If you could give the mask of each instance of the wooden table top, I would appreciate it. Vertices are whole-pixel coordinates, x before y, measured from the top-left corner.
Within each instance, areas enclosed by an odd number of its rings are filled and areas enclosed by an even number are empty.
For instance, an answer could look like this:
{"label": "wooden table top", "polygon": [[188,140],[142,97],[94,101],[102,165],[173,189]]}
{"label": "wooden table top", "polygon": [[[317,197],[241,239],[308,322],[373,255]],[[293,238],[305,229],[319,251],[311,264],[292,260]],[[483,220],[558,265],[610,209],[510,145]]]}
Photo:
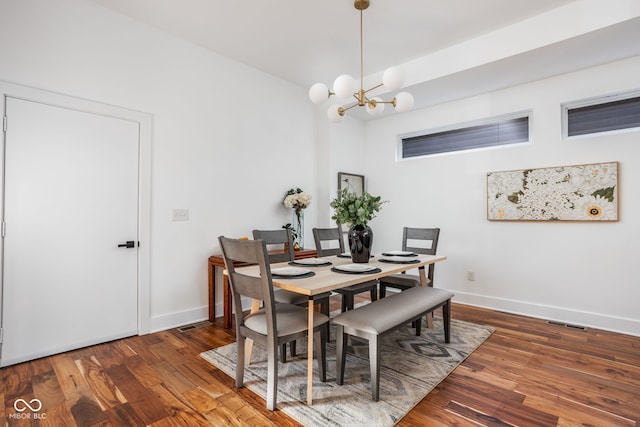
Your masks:
{"label": "wooden table top", "polygon": [[[311,277],[285,279],[281,277],[273,277],[273,283],[275,287],[310,296],[331,291],[355,284],[360,283],[424,266],[446,260],[446,256],[438,255],[419,255],[407,259],[416,259],[418,263],[406,264],[386,263],[380,261],[380,257],[372,258],[368,265],[374,266],[380,269],[378,273],[362,274],[356,274],[333,272],[331,268],[338,265],[352,264],[351,259],[334,256],[321,258],[330,261],[333,265],[323,266],[305,266],[301,265],[296,267],[308,269],[316,274]],[[253,274],[258,275],[258,266],[241,267],[240,271],[246,274]],[[288,262],[271,264],[271,269],[291,266]]]}

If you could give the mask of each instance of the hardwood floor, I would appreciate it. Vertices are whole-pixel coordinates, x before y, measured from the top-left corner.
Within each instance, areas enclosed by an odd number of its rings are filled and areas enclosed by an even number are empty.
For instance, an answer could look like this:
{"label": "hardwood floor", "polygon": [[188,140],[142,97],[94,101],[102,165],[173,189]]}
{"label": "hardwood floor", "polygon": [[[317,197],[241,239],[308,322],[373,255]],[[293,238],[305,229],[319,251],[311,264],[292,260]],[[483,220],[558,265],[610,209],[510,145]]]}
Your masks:
{"label": "hardwood floor", "polygon": [[[7,425],[60,426],[192,426],[209,425],[292,426],[298,424],[280,411],[267,412],[264,400],[245,389],[236,390],[233,379],[216,369],[199,357],[200,352],[235,341],[232,330],[222,330],[220,319],[214,325],[198,327],[184,332],[175,329],[116,341],[4,368],[0,388],[0,413]],[[550,324],[541,320],[454,304],[453,318],[496,327],[496,332],[402,420],[399,426],[575,426],[638,426],[640,422],[640,338],[596,330],[585,331]],[[36,398],[43,404],[39,412],[17,412],[13,404],[19,399],[29,402]],[[331,303],[338,309],[339,299]],[[25,408],[20,400],[16,406]]]}

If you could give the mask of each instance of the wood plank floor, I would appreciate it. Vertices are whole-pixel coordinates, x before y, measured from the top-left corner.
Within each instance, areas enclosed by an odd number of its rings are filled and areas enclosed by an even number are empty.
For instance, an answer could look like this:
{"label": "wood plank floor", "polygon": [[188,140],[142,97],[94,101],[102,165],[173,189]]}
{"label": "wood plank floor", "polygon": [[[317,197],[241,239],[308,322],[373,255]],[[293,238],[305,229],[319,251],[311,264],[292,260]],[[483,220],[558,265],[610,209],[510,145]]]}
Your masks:
{"label": "wood plank floor", "polygon": [[[233,330],[223,330],[219,319],[215,324],[181,332],[175,329],[111,342],[1,369],[0,400],[0,415],[8,426],[204,426],[293,426],[298,424],[280,411],[266,411],[264,400],[245,389],[236,390],[233,379],[213,367],[198,356],[203,351],[234,341]],[[454,304],[453,318],[494,326],[497,331],[398,424],[402,426],[638,426],[640,422],[640,338],[596,330],[584,331],[550,324],[541,320]],[[13,404],[19,399],[29,402],[38,398],[43,406],[38,413],[16,411]],[[337,299],[331,305],[339,307]]]}

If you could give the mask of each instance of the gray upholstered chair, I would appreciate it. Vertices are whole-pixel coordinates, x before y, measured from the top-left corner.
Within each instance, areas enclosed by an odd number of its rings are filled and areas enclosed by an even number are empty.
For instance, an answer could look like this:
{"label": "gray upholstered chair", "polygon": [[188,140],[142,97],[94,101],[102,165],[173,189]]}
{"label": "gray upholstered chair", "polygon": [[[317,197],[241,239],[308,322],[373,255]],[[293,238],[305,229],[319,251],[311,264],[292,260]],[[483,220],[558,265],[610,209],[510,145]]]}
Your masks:
{"label": "gray upholstered chair", "polygon": [[[265,243],[261,240],[248,241],[227,238],[220,236],[219,241],[229,277],[235,309],[235,322],[237,345],[236,387],[243,388],[245,356],[245,339],[249,338],[266,347],[268,368],[266,405],[268,410],[275,410],[277,399],[278,359],[277,358],[278,346],[307,336],[308,324],[308,310],[295,305],[275,302],[270,266]],[[325,314],[318,313],[314,316],[315,350],[321,382],[326,380],[326,342],[322,337],[321,331],[326,329],[329,319]],[[254,313],[243,313],[241,302],[243,296],[264,302],[264,307]],[[244,263],[257,264],[260,271],[260,277],[246,275],[235,269],[236,263]]]}
{"label": "gray upholstered chair", "polygon": [[[270,264],[295,260],[295,255],[292,235],[290,229],[279,229],[275,230],[252,230],[254,240],[262,239],[267,247],[277,245],[277,249],[273,251],[268,251],[268,259]],[[291,304],[308,307],[308,296],[280,289],[274,289],[274,297],[276,302]],[[329,301],[330,293],[324,293],[312,297],[315,304],[320,304],[320,312],[328,316],[329,314]],[[286,362],[286,343],[282,348],[280,356],[282,362]],[[296,354],[296,348],[295,341],[290,342],[290,351],[293,358]],[[328,327],[326,332],[328,333]]]}
{"label": "gray upholstered chair", "polygon": [[[345,252],[345,249],[342,234],[339,227],[333,228],[313,228],[313,232],[316,249],[318,256],[326,256],[337,255]],[[354,309],[354,301],[355,295],[365,292],[369,292],[371,301],[375,301],[377,298],[378,284],[377,280],[373,280],[367,282],[356,284],[334,291],[342,295],[341,311],[343,312]],[[334,242],[334,247],[323,248],[323,243]]]}
{"label": "gray upholstered chair", "polygon": [[[403,227],[402,250],[420,254],[435,255],[437,250],[440,228],[419,228]],[[399,289],[402,291],[417,286],[421,286],[420,276],[411,274],[400,273],[387,276],[380,279],[380,285],[379,296],[383,299],[386,295],[386,288],[392,288]],[[427,285],[433,286],[435,264],[429,264],[426,275],[427,279]],[[421,328],[421,319],[414,322],[416,329],[416,334],[420,336]],[[426,242],[418,246],[411,246],[418,244],[410,241],[421,241]],[[430,247],[425,244],[430,241]]]}

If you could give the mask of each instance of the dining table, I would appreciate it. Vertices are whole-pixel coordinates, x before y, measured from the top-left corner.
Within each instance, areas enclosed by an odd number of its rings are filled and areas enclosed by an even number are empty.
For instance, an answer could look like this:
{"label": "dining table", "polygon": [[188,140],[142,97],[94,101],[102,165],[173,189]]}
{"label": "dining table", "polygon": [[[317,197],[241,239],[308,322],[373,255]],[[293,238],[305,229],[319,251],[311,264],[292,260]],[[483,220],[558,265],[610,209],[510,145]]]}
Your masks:
{"label": "dining table", "polygon": [[[422,286],[429,286],[425,271],[425,266],[446,260],[446,255],[425,255],[413,254],[409,256],[384,256],[384,252],[379,256],[372,257],[368,263],[360,264],[353,264],[351,258],[344,255],[340,255],[271,264],[272,282],[275,287],[308,296],[308,314],[307,385],[307,404],[312,406],[313,398],[312,388],[313,380],[313,349],[314,341],[313,328],[315,311],[313,296],[332,291],[348,286],[381,278],[388,275],[405,272],[409,270],[418,269]],[[279,275],[274,272],[291,272],[293,267],[306,270],[311,273],[292,275]],[[243,273],[259,275],[258,265],[239,268]],[[252,307],[253,312],[259,308],[260,301],[254,301]],[[248,343],[246,355],[251,355],[251,343]]]}

